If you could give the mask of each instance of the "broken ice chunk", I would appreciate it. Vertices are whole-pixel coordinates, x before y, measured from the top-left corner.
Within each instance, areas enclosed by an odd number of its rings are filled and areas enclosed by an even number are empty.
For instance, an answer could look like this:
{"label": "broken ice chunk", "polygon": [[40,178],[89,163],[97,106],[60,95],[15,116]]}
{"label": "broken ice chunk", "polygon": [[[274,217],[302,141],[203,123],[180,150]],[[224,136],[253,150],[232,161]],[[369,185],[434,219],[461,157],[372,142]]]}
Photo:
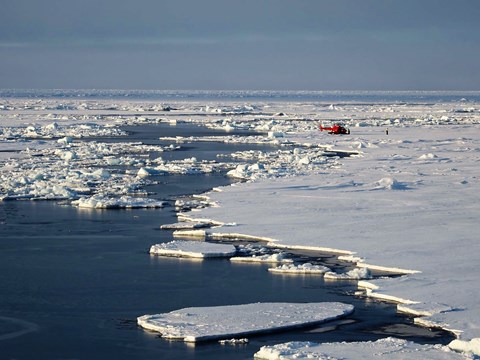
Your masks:
{"label": "broken ice chunk", "polygon": [[195,241],[187,241],[177,240],[171,242],[152,245],[150,249],[150,254],[167,256],[184,257],[200,258],[223,257],[229,257],[235,255],[236,251],[235,247],[233,245],[223,244],[219,244]]}
{"label": "broken ice chunk", "polygon": [[267,269],[271,272],[276,273],[304,274],[323,274],[331,270],[329,268],[321,265],[314,265],[310,263],[300,264],[302,265],[287,264],[274,268]]}

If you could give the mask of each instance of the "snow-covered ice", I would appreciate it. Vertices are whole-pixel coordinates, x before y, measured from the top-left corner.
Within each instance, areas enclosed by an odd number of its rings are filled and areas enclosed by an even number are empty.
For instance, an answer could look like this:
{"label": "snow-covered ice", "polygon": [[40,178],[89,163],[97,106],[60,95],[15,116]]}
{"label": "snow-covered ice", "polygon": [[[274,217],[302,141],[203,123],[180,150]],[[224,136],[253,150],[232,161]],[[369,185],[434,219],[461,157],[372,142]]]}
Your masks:
{"label": "snow-covered ice", "polygon": [[[337,160],[338,166],[328,168],[322,173],[249,182],[210,194],[211,200],[220,206],[202,209],[198,216],[222,222],[237,222],[236,228],[217,228],[208,230],[206,235],[219,238],[233,233],[269,239],[274,245],[300,249],[329,249],[361,260],[357,266],[408,274],[400,278],[385,278],[370,280],[367,295],[402,302],[402,311],[408,311],[408,305],[418,303],[413,314],[421,307],[425,316],[415,321],[431,326],[439,326],[454,331],[462,339],[469,340],[480,337],[480,308],[478,298],[477,275],[480,271],[477,256],[479,243],[476,238],[480,213],[480,192],[478,187],[480,172],[480,131],[476,124],[404,126],[391,129],[388,137],[378,127],[363,127],[348,137],[317,136],[316,141],[348,148],[352,139],[375,145],[364,148],[360,156]],[[439,299],[446,305],[438,313],[436,304]],[[297,141],[304,141],[304,134],[296,134]],[[418,158],[433,151],[438,155]]]}
{"label": "snow-covered ice", "polygon": [[[226,223],[234,222],[240,225],[234,228],[217,228],[206,231],[204,235],[217,238],[226,237],[269,239],[273,244],[288,248],[330,250],[360,259],[359,267],[409,274],[404,277],[369,280],[374,286],[368,289],[368,295],[402,302],[402,312],[411,304],[417,304],[411,314],[418,313],[420,307],[424,316],[416,322],[439,326],[455,331],[457,335],[468,340],[480,336],[476,319],[480,318],[480,308],[475,300],[478,296],[475,284],[475,274],[479,272],[476,258],[476,219],[480,213],[478,183],[480,154],[479,118],[477,114],[459,119],[455,113],[445,118],[445,112],[451,111],[442,104],[414,109],[394,109],[398,114],[398,121],[381,120],[382,114],[367,120],[367,112],[373,109],[357,109],[366,119],[357,123],[349,137],[337,137],[315,134],[297,128],[297,132],[284,131],[287,140],[299,144],[319,144],[328,149],[357,149],[361,152],[355,157],[338,159],[317,168],[309,167],[300,172],[291,160],[276,168],[275,174],[286,174],[282,177],[272,176],[272,162],[266,162],[261,172],[245,166],[235,169],[236,173],[253,181],[210,194],[211,200],[218,205],[190,215]],[[441,312],[436,312],[438,299],[445,303]],[[388,136],[379,125],[390,125]]]}
{"label": "snow-covered ice", "polygon": [[353,305],[334,302],[326,302],[324,303],[256,303],[239,305],[208,307],[187,308],[162,314],[146,315],[137,318],[137,323],[145,329],[159,332],[165,339],[181,340],[188,342],[193,342],[226,339],[294,328],[311,326],[333,320],[347,315],[353,312]]}
{"label": "snow-covered ice", "polygon": [[176,240],[171,242],[152,245],[150,249],[150,254],[165,256],[200,258],[229,257],[235,255],[236,249],[233,245],[210,243],[198,241],[186,241]]}
{"label": "snow-covered ice", "polygon": [[319,344],[310,342],[292,342],[270,346],[264,346],[254,355],[255,359],[270,360],[286,360],[307,359],[330,360],[368,360],[375,359],[408,360],[456,360],[467,359],[462,355],[451,351],[448,347],[439,345],[421,345],[405,340],[393,338],[385,338],[374,342],[326,343]]}
{"label": "snow-covered ice", "polygon": [[[179,221],[213,224],[211,229],[177,231],[176,236],[188,235],[216,238],[268,241],[270,247],[330,251],[349,259],[359,268],[359,284],[368,296],[398,302],[398,310],[418,316],[415,321],[426,326],[440,326],[453,332],[460,338],[450,346],[460,351],[468,350],[480,354],[480,311],[478,279],[480,263],[477,258],[480,244],[477,240],[480,197],[480,103],[471,100],[443,101],[441,92],[435,101],[397,101],[393,92],[387,96],[392,102],[344,101],[260,101],[248,104],[244,100],[203,102],[177,101],[171,106],[150,101],[63,99],[1,99],[0,104],[0,200],[29,199],[65,199],[87,202],[91,199],[118,199],[124,196],[146,196],[142,188],[160,174],[195,174],[224,170],[244,182],[211,193],[200,201],[179,201],[178,208],[197,210],[179,215]],[[178,144],[165,147],[128,143],[121,144],[83,141],[84,137],[123,136],[118,125],[154,124],[163,122],[173,124],[187,122],[225,131],[250,130],[261,133],[253,136],[237,136],[230,133],[214,138],[193,137],[172,139]],[[176,151],[184,142],[217,141],[228,143],[276,145],[272,151],[249,150],[218,158],[223,162],[203,162],[193,158],[174,161],[151,160],[145,155],[151,152]],[[352,130],[349,136],[334,136],[318,132],[318,123],[333,124],[332,118],[342,122]],[[404,275],[399,277],[366,279],[360,275],[360,269],[385,271]],[[118,166],[129,168],[118,172]]]}

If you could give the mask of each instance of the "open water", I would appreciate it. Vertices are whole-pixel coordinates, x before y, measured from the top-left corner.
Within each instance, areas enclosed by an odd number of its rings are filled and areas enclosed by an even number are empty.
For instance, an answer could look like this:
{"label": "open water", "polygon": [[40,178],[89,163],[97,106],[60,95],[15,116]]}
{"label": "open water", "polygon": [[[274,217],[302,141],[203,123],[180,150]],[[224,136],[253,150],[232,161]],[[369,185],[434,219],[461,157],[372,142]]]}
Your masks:
{"label": "open water", "polygon": [[[237,264],[224,260],[195,261],[183,259],[152,257],[147,252],[153,243],[172,241],[172,232],[158,229],[161,224],[176,222],[174,206],[159,209],[119,210],[99,210],[79,209],[56,202],[0,201],[0,359],[251,359],[260,346],[295,340],[324,342],[339,341],[374,340],[388,336],[396,336],[424,343],[448,343],[452,338],[446,334],[417,327],[407,318],[397,314],[393,305],[354,297],[355,284],[348,282],[326,282],[319,276],[284,276],[269,273],[264,265]],[[146,314],[166,312],[186,307],[266,302],[302,302],[341,301],[356,306],[355,313],[343,320],[317,328],[251,337],[248,345],[232,346],[211,342],[194,346],[179,342],[169,342],[136,326],[136,317]],[[180,195],[197,194],[232,181],[221,174],[197,176],[165,176],[160,184],[149,188],[157,198],[171,200]],[[193,143],[171,156],[211,158],[215,153],[236,151],[245,146],[208,143]],[[129,128],[132,133],[129,140],[153,143],[168,130],[160,126]],[[207,131],[179,126],[168,128],[170,132]]]}

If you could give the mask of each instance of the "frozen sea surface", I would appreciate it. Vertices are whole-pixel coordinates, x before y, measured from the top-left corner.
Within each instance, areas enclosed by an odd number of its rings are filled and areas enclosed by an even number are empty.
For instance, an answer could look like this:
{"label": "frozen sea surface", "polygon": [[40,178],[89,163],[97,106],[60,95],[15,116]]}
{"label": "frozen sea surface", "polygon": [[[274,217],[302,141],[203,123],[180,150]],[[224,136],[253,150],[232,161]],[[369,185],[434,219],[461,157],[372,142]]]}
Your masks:
{"label": "frozen sea surface", "polygon": [[[397,315],[392,305],[375,302],[366,302],[352,296],[356,289],[356,282],[326,282],[317,276],[274,275],[269,273],[266,265],[237,264],[224,260],[198,262],[184,259],[166,259],[148,255],[148,250],[152,244],[171,241],[171,232],[160,230],[158,226],[176,222],[172,206],[156,209],[106,210],[81,209],[53,202],[16,202],[0,202],[0,284],[2,289],[9,289],[0,296],[0,339],[3,353],[8,358],[28,359],[39,354],[47,358],[122,358],[143,357],[215,359],[251,357],[261,346],[296,340],[322,342],[375,340],[391,335],[423,343],[447,343],[452,338],[411,325],[411,320]],[[168,312],[189,307],[245,304],[259,302],[302,302],[339,301],[355,305],[356,311],[348,319],[317,328],[255,337],[246,346],[232,347],[209,343],[193,348],[177,343],[168,343],[136,327],[135,320],[141,314]],[[197,176],[185,176],[174,174],[144,188],[155,193],[152,197],[160,200],[173,199],[179,195],[202,192],[213,187],[230,183],[222,174],[204,174]],[[271,121],[269,113],[252,106],[204,108],[198,111],[213,111],[209,117],[230,117],[232,113],[250,111],[248,122],[258,115],[267,117],[261,125],[263,129],[276,130],[278,119]],[[220,149],[234,149],[235,145],[193,142],[179,152],[163,153],[181,157],[212,157]],[[289,155],[280,154],[281,161],[298,158],[308,171],[318,171],[326,162],[307,158],[306,149]],[[45,112],[68,113],[70,106],[52,99],[32,106],[45,107]],[[5,110],[1,115],[14,123],[20,119],[8,119],[17,110]],[[23,100],[7,101],[7,106],[20,104]],[[296,129],[287,120],[285,132]],[[82,120],[63,115],[69,123]],[[256,154],[248,154],[244,159],[255,161]],[[140,104],[129,104],[129,111],[134,111]],[[235,128],[244,125],[228,119]],[[96,99],[89,107],[103,105]],[[138,139],[143,138],[141,127],[137,131]],[[82,112],[77,103],[73,108],[77,112]],[[96,121],[116,121],[111,117]],[[27,121],[46,120],[29,117]],[[306,126],[311,126],[306,120],[300,123]],[[270,169],[275,176],[275,163]],[[247,149],[251,144],[244,145],[239,148]],[[205,121],[203,114],[197,121]],[[49,117],[45,123],[52,124]]]}

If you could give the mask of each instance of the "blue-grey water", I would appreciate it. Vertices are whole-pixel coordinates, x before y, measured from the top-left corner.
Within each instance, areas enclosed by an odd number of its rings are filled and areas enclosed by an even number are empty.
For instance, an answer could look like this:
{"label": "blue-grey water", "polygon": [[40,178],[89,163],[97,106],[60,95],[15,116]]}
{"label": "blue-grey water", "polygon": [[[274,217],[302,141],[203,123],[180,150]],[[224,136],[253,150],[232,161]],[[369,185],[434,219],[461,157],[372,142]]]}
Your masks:
{"label": "blue-grey water", "polygon": [[[391,335],[426,343],[446,343],[452,339],[447,334],[413,326],[411,320],[397,314],[393,305],[354,297],[355,284],[347,282],[325,282],[318,276],[281,276],[269,273],[264,265],[235,264],[225,260],[195,261],[184,259],[152,257],[147,253],[151,244],[173,240],[171,232],[158,229],[161,224],[176,222],[174,206],[159,209],[117,210],[100,210],[80,209],[56,202],[11,201],[0,203],[0,359],[226,359],[251,359],[260,346],[293,340],[336,341],[373,340]],[[224,305],[269,301],[309,302],[338,301],[354,304],[357,310],[344,322],[338,322],[336,330],[308,329],[252,337],[246,346],[225,346],[212,342],[194,346],[165,340],[136,326],[136,317],[145,314],[166,312],[186,307]],[[221,173],[198,176],[165,176],[160,184],[149,188],[158,199],[171,199],[177,196],[201,192],[232,182]],[[237,146],[211,143],[194,143],[184,147],[182,157],[211,158],[213,153],[239,150]],[[147,131],[143,128],[131,129],[130,139],[155,142],[163,128],[159,125]],[[181,127],[169,127],[169,131],[198,131]]]}

